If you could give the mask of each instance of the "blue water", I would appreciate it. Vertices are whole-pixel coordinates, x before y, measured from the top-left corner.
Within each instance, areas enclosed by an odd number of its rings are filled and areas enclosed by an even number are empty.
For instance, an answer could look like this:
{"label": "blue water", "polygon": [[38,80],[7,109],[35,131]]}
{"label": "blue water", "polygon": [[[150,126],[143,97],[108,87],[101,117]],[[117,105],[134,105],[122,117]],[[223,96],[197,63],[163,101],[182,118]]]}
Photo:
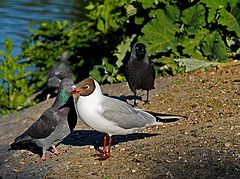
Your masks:
{"label": "blue water", "polygon": [[[25,39],[30,35],[29,31],[30,27],[28,24],[34,21],[52,21],[57,20],[61,21],[68,20],[72,22],[75,21],[80,21],[84,16],[83,10],[84,6],[84,0],[0,0],[0,49],[3,50],[3,45],[4,39],[8,37],[13,40],[15,46],[14,47],[13,56],[17,55],[21,53],[21,42]],[[1,62],[1,56],[0,59]]]}

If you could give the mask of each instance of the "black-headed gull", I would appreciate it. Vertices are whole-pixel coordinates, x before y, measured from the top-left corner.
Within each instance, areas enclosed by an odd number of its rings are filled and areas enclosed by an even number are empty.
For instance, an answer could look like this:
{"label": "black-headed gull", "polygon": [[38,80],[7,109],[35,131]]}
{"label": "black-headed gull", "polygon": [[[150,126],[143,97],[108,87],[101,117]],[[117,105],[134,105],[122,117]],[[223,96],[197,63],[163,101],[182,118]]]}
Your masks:
{"label": "black-headed gull", "polygon": [[[70,93],[74,94],[78,93],[79,95],[76,106],[76,110],[80,118],[90,127],[100,132],[104,133],[104,144],[102,153],[99,155],[99,159],[107,159],[110,155],[110,150],[112,143],[112,135],[124,135],[132,133],[136,130],[139,129],[145,128],[149,126],[158,125],[162,124],[162,122],[158,122],[156,117],[147,112],[140,109],[134,108],[130,105],[120,100],[103,95],[100,87],[97,81],[88,78],[78,83],[76,90]],[[181,116],[162,116],[166,119],[170,119],[177,118],[178,119],[183,117]],[[107,134],[109,135],[109,143],[108,150],[106,153]]]}

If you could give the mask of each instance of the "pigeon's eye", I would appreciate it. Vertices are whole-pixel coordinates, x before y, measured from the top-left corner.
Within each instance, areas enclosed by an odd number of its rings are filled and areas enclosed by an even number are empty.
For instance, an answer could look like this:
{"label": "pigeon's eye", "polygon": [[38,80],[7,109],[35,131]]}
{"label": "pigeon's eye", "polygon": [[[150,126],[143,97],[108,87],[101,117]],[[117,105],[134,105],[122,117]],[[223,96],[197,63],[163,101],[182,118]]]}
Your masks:
{"label": "pigeon's eye", "polygon": [[71,85],[67,82],[66,81],[65,86],[69,86]]}
{"label": "pigeon's eye", "polygon": [[89,85],[86,85],[82,88],[86,89],[89,89]]}

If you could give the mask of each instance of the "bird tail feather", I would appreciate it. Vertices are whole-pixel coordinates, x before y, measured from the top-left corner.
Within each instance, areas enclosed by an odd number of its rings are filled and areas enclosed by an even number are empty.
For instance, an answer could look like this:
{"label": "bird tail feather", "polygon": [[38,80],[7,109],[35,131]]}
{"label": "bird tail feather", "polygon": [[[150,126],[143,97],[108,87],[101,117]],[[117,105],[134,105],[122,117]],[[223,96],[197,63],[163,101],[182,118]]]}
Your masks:
{"label": "bird tail feather", "polygon": [[147,112],[154,116],[156,118],[157,122],[166,123],[174,122],[184,118],[186,119],[188,117],[180,115],[168,114],[158,113],[149,111],[145,111]]}
{"label": "bird tail feather", "polygon": [[11,144],[10,145],[11,149],[18,149],[24,147],[22,146],[30,142],[32,139],[30,136],[26,135],[20,135],[20,136],[16,138],[14,142]]}

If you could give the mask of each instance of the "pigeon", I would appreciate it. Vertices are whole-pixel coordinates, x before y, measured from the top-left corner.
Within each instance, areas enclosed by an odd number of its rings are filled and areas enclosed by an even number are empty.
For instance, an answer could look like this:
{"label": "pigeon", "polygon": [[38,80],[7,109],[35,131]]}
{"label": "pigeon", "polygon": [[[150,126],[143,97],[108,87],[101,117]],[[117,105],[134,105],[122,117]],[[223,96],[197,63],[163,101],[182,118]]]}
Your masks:
{"label": "pigeon", "polygon": [[[164,124],[159,120],[164,119],[179,119],[184,117],[175,115],[169,116],[165,115],[156,117],[149,113],[137,108],[133,107],[127,103],[118,99],[103,95],[100,86],[96,80],[88,78],[78,83],[76,90],[72,91],[71,94],[79,94],[76,106],[76,110],[82,121],[95,130],[104,133],[104,142],[103,149],[98,156],[101,161],[110,157],[110,151],[112,143],[112,135],[126,135],[134,132],[139,129],[143,129],[150,126]],[[108,151],[106,151],[107,143],[107,135],[109,136]]]}
{"label": "pigeon", "polygon": [[57,155],[61,153],[54,147],[61,142],[74,128],[77,122],[77,115],[74,106],[72,97],[70,93],[71,91],[75,90],[76,87],[73,82],[71,78],[64,78],[61,82],[59,87],[58,94],[52,106],[46,109],[41,115],[24,133],[17,137],[11,145],[11,149],[18,149],[25,145],[36,144],[37,146],[42,148],[42,155],[39,161],[46,160],[46,150],[52,147],[53,154]]}
{"label": "pigeon", "polygon": [[147,90],[147,97],[145,103],[149,103],[149,90],[154,89],[155,71],[153,67],[150,62],[149,58],[147,54],[146,47],[143,43],[135,43],[132,49],[129,61],[127,62],[126,69],[126,75],[129,86],[135,97],[134,100],[134,106],[136,106],[136,102],[137,92],[138,89]]}
{"label": "pigeon", "polygon": [[[69,78],[73,79],[74,74],[73,73],[71,69],[69,68],[68,63],[69,55],[67,51],[64,51],[62,54],[61,58],[60,63],[55,66],[48,71],[48,77],[47,86],[50,91],[55,95],[57,94],[57,90],[61,82],[64,78]],[[48,100],[50,98],[50,94],[48,94],[47,97]]]}

